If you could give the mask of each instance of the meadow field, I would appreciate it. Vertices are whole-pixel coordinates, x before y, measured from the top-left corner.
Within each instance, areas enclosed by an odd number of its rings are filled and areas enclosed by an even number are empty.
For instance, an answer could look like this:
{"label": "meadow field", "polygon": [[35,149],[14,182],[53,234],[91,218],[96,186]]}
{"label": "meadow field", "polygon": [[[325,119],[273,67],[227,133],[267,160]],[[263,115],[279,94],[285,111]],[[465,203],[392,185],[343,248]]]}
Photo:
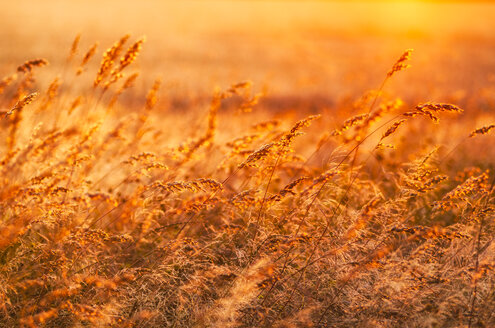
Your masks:
{"label": "meadow field", "polygon": [[495,327],[495,5],[490,2],[408,1],[169,1],[21,0],[13,2],[1,1],[0,34],[0,327]]}

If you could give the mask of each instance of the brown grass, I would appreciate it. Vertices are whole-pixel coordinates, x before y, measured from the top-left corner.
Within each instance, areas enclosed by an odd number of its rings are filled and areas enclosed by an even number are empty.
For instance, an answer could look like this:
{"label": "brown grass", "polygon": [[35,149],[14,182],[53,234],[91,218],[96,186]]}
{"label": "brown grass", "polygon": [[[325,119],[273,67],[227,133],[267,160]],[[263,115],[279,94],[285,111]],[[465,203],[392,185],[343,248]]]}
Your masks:
{"label": "brown grass", "polygon": [[46,59],[27,61],[0,82],[0,103],[6,108],[1,122],[4,140],[0,164],[0,327],[422,327],[495,326],[494,161],[482,155],[491,153],[493,124],[477,127],[478,118],[493,121],[493,113],[469,109],[469,117],[458,119],[468,112],[453,104],[431,101],[415,105],[387,96],[387,86],[407,67],[411,52],[407,50],[384,76],[381,87],[355,102],[343,101],[331,109],[303,107],[297,114],[263,107],[263,94],[250,82],[242,82],[214,91],[208,105],[192,99],[188,110],[176,108],[167,96],[167,84],[157,77],[145,93],[134,90],[139,77],[133,70],[144,39],[139,39],[123,51],[130,36],[124,36],[105,51],[96,73],[88,66],[96,51],[96,43],[86,54],[78,54],[80,36],[73,41],[62,77],[56,72],[46,85],[35,80],[39,70],[51,71]]}

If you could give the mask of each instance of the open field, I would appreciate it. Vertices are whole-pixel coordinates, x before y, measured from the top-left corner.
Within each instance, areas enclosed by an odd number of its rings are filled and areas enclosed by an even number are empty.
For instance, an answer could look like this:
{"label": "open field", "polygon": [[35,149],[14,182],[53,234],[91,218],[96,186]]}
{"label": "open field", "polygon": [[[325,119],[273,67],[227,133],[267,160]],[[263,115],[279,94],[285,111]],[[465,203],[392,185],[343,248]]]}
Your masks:
{"label": "open field", "polygon": [[0,327],[495,327],[495,195],[495,5],[490,3],[269,1],[57,1],[20,1],[4,5],[0,15],[0,229]]}

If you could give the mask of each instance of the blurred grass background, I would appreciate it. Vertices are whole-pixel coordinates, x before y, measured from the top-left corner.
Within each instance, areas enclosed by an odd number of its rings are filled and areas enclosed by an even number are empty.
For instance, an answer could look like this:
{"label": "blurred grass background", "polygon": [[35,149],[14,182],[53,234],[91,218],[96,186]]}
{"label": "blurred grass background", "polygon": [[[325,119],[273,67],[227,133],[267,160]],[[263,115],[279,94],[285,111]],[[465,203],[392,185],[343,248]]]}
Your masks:
{"label": "blurred grass background", "polygon": [[20,62],[43,56],[62,71],[64,55],[59,52],[69,48],[75,35],[82,33],[81,53],[97,40],[100,44],[97,55],[91,62],[93,69],[98,65],[101,52],[124,33],[131,33],[134,37],[147,36],[141,60],[143,90],[157,75],[163,78],[170,97],[188,98],[192,95],[210,94],[214,86],[225,86],[237,81],[249,79],[267,92],[266,101],[275,106],[285,106],[309,99],[327,106],[361,95],[367,90],[378,87],[391,62],[407,48],[415,48],[412,64],[414,69],[399,77],[388,90],[412,102],[419,100],[450,101],[465,107],[474,106],[486,108],[495,104],[495,4],[483,2],[353,1],[162,1],[155,0],[133,1],[97,1],[21,0],[4,4],[0,16],[0,75],[8,75]]}

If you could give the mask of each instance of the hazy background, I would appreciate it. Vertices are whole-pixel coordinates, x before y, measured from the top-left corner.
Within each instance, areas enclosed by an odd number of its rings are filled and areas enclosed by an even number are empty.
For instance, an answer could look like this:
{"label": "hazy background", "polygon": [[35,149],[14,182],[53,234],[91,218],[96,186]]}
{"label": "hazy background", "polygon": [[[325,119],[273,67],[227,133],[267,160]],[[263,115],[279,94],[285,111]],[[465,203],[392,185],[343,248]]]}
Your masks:
{"label": "hazy background", "polygon": [[[151,79],[161,75],[167,86],[170,96],[210,93],[215,85],[225,86],[238,81],[249,79],[267,92],[267,99],[287,106],[305,97],[329,105],[343,99],[356,97],[370,89],[377,88],[389,68],[406,48],[415,48],[411,63],[414,68],[397,76],[387,90],[412,101],[419,100],[453,101],[466,106],[484,106],[495,101],[495,4],[487,2],[352,1],[170,1],[147,0],[141,1],[51,0],[45,1],[21,0],[11,2],[3,1],[0,16],[0,75],[8,75],[20,62],[42,56],[61,69],[73,38],[78,33],[82,34],[80,56],[97,40],[100,44],[97,57],[92,60],[88,79],[92,78],[104,50],[125,33],[132,33],[131,41],[143,35],[148,36],[139,63],[142,73],[140,82],[143,88],[149,85]],[[68,49],[65,53],[53,49]]]}

